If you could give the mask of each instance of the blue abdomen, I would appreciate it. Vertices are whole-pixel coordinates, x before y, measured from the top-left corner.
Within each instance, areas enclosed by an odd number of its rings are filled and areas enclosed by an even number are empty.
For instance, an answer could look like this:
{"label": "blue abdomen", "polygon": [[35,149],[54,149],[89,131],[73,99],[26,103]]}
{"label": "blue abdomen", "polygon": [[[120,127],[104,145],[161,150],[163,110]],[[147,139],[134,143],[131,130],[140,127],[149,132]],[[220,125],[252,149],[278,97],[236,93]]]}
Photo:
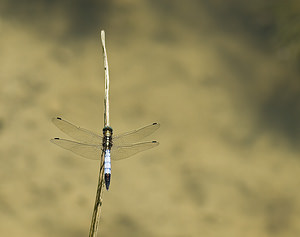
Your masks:
{"label": "blue abdomen", "polygon": [[105,152],[104,167],[104,175],[106,188],[107,190],[109,189],[111,174],[111,166],[110,151],[108,148]]}

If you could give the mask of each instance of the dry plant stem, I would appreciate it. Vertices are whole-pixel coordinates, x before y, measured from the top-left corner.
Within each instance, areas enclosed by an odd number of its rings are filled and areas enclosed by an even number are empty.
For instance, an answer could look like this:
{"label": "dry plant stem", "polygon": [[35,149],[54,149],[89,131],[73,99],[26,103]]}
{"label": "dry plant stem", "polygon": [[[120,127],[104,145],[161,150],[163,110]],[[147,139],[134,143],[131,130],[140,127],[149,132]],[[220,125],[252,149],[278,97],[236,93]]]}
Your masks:
{"label": "dry plant stem", "polygon": [[102,29],[101,34],[101,38],[103,53],[104,64],[105,76],[105,89],[104,106],[105,106],[104,113],[104,126],[110,126],[109,117],[109,72],[107,56],[105,44],[105,33]]}
{"label": "dry plant stem", "polygon": [[102,198],[103,186],[104,188],[103,181],[104,170],[103,165],[104,158],[104,154],[102,151],[101,158],[100,167],[98,183],[97,191],[96,196],[93,213],[91,224],[90,228],[89,237],[96,237],[97,235],[98,226],[101,214]]}
{"label": "dry plant stem", "polygon": [[[97,235],[98,226],[101,214],[102,200],[102,195],[104,184],[103,186],[104,176],[104,170],[103,166],[104,162],[104,153],[103,151],[101,155],[100,166],[98,184],[95,202],[92,219],[90,229],[89,237],[96,237]],[[105,45],[105,33],[102,29],[101,34],[101,38],[103,53],[104,62],[105,78],[105,86],[104,107],[105,105],[104,112],[104,127],[108,126],[110,125],[109,120],[109,75],[108,66],[107,55]]]}

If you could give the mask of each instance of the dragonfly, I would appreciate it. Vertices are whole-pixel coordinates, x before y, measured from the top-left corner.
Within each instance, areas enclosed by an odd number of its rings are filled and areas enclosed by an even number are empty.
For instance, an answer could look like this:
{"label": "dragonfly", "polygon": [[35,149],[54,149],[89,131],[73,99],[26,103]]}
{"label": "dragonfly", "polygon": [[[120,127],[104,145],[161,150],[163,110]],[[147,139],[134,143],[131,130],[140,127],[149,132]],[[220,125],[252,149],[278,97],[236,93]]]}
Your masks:
{"label": "dragonfly", "polygon": [[51,119],[56,127],[69,136],[78,141],[74,141],[58,138],[51,139],[50,141],[55,144],[85,158],[95,160],[100,160],[102,155],[104,155],[104,176],[106,189],[109,190],[111,175],[111,160],[119,160],[128,158],[138,153],[155,147],[159,145],[159,142],[155,141],[151,141],[141,142],[141,140],[155,132],[160,127],[160,123],[153,123],[144,127],[117,135],[113,135],[113,129],[107,125],[103,129],[103,136],[83,128],[81,128],[59,117]]}

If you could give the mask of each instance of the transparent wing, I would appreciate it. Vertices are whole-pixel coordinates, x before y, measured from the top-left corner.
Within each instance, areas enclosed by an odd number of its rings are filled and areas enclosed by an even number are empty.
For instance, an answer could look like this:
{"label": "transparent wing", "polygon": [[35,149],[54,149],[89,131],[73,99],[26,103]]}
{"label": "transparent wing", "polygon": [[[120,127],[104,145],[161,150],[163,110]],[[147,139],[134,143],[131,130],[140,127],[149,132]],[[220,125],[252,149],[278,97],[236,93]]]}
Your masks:
{"label": "transparent wing", "polygon": [[145,142],[139,143],[123,146],[115,146],[115,143],[112,147],[111,152],[111,159],[114,160],[118,160],[128,158],[138,153],[155,147],[159,145],[160,144],[156,141],[152,141],[150,142]]}
{"label": "transparent wing", "polygon": [[78,141],[85,143],[97,145],[101,145],[102,143],[102,137],[99,135],[90,131],[76,126],[66,121],[59,117],[55,117],[57,118],[53,118],[52,121],[58,128],[66,134]]}
{"label": "transparent wing", "polygon": [[153,124],[146,126],[142,128],[138,129],[128,132],[124,133],[119,135],[113,136],[113,144],[115,147],[118,146],[126,145],[127,144],[139,142],[139,141],[148,136],[157,130],[160,126],[161,125],[157,123],[153,123]]}
{"label": "transparent wing", "polygon": [[79,155],[88,159],[96,160],[100,160],[101,159],[102,149],[101,150],[102,147],[98,145],[90,145],[76,142],[68,140],[57,138],[49,140],[53,143],[63,148],[71,151],[78,155]]}

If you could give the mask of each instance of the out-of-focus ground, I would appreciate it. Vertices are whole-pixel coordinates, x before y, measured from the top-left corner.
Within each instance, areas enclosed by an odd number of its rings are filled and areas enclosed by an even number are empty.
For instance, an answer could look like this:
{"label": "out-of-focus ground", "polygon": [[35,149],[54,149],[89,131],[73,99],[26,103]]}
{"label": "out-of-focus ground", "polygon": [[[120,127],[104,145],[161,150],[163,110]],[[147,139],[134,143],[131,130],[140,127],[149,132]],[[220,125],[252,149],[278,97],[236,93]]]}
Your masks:
{"label": "out-of-focus ground", "polygon": [[50,143],[49,139],[57,136],[67,138],[51,122],[51,118],[58,115],[80,126],[100,133],[103,125],[103,94],[104,82],[103,63],[99,36],[101,28],[106,30],[111,82],[111,123],[116,133],[140,127],[155,121],[161,122],[161,129],[150,138],[161,142],[159,147],[130,159],[113,163],[111,189],[105,193],[99,236],[162,236],[166,237],[201,236],[209,237],[300,236],[300,143],[299,18],[300,10],[299,1],[253,1],[248,3],[239,1],[101,1],[16,1],[2,0],[0,9],[0,236],[54,236],[75,237],[87,236],[95,197],[99,163],[83,159]]}

